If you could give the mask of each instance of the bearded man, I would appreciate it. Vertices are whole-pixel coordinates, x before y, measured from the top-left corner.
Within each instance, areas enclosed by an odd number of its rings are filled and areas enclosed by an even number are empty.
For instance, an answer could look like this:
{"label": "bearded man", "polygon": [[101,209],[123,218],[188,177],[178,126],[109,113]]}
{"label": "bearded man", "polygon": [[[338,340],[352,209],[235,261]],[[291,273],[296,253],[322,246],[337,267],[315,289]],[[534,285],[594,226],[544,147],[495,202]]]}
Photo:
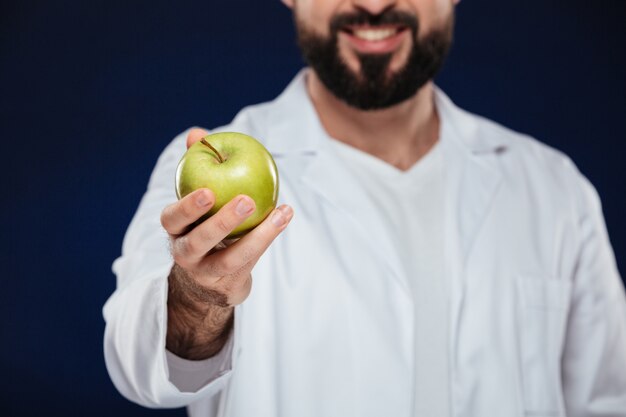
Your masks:
{"label": "bearded man", "polygon": [[194,127],[174,139],[158,160],[145,195],[125,237],[122,254],[113,265],[119,285],[105,306],[105,359],[111,377],[121,394],[147,407],[187,407],[191,417],[228,416],[351,417],[626,416],[626,300],[595,189],[564,154],[537,141],[456,107],[433,83],[452,42],[455,0],[282,0],[292,11],[302,52],[308,64],[275,101],[244,108],[229,125],[213,130],[245,132],[259,139],[274,156],[279,171],[281,204],[257,227],[236,242],[224,238],[256,209],[250,196],[238,195],[209,219],[194,225],[216,200],[212,190],[200,189],[176,202],[173,184],[177,164],[186,148],[209,132]]}

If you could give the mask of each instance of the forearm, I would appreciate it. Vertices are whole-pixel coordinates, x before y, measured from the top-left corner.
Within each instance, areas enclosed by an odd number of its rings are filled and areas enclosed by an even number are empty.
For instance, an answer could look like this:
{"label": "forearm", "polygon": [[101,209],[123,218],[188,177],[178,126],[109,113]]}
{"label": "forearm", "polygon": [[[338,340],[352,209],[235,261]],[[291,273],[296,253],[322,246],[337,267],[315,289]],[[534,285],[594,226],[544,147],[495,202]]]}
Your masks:
{"label": "forearm", "polygon": [[167,307],[168,311],[168,317],[166,347],[169,351],[180,357],[191,360],[200,360],[208,358],[218,353],[225,344],[233,325],[234,313],[234,308],[227,305],[225,296],[216,291],[204,288],[200,286],[187,276],[184,270],[175,264],[168,278],[169,283]]}

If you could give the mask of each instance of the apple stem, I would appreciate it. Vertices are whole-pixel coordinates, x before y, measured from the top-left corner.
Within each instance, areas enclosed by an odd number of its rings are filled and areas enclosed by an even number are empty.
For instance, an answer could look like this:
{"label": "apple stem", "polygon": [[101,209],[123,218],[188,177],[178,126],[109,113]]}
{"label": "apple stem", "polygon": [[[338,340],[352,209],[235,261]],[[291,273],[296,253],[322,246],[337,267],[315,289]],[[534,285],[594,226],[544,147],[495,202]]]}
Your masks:
{"label": "apple stem", "polygon": [[220,163],[223,163],[224,161],[220,153],[209,143],[204,139],[206,138],[202,138],[200,142],[207,146],[216,153],[217,156]]}

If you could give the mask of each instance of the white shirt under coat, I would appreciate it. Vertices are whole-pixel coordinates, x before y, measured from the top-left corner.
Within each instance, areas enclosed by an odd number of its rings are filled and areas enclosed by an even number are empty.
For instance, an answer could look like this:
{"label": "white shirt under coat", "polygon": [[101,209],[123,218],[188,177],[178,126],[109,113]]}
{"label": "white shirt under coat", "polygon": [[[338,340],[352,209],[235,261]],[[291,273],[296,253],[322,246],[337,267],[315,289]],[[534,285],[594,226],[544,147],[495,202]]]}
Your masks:
{"label": "white shirt under coat", "polygon": [[[344,163],[363,184],[372,204],[368,207],[384,226],[393,238],[394,249],[400,256],[401,265],[410,287],[414,314],[414,348],[413,385],[415,389],[412,414],[416,417],[449,417],[448,346],[447,328],[449,303],[448,286],[444,272],[443,211],[444,207],[443,195],[444,177],[443,157],[439,140],[420,160],[407,170],[403,171],[367,153],[336,140],[330,140],[333,147]],[[370,239],[377,238],[371,234]]]}

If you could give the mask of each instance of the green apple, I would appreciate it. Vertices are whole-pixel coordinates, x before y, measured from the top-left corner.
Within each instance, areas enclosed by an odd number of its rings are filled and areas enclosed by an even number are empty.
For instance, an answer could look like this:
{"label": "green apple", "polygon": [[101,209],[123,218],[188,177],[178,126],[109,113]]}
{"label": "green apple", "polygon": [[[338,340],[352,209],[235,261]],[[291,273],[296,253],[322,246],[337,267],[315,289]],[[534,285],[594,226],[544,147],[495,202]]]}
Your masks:
{"label": "green apple", "polygon": [[240,237],[261,223],[276,206],[278,195],[278,174],[276,165],[269,151],[258,141],[252,137],[241,133],[223,132],[208,135],[190,147],[179,162],[176,172],[176,195],[180,199],[199,188],[208,188],[214,193],[216,200],[214,205],[198,222],[202,221],[211,216],[237,195],[244,194],[252,198],[256,205],[256,210],[242,223],[233,230],[226,238]]}

